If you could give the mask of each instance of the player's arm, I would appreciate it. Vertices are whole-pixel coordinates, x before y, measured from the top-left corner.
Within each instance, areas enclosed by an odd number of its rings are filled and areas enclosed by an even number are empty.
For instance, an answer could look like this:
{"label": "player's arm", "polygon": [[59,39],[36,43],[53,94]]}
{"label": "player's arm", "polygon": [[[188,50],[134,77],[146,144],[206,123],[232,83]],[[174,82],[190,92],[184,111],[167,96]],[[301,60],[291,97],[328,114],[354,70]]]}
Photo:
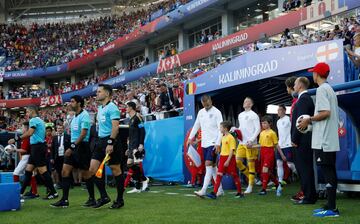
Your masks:
{"label": "player's arm", "polygon": [[220,126],[222,125],[220,125],[223,121],[222,115],[220,111],[217,115],[216,120],[217,118],[216,126],[217,124],[218,136],[216,141],[216,145],[218,149],[219,152],[220,150],[220,146],[221,142],[222,134],[220,130]]}
{"label": "player's arm", "polygon": [[200,128],[199,113],[198,114],[193,127],[190,133],[187,143],[187,145],[191,144],[193,139]]}
{"label": "player's arm", "polygon": [[318,114],[315,115],[307,119],[302,119],[299,125],[299,128],[305,130],[310,123],[324,120],[330,117],[331,113],[330,108],[331,110],[330,102],[324,91],[317,91],[316,98],[316,103],[318,110]]}
{"label": "player's arm", "polygon": [[282,158],[283,161],[286,161],[286,158],[280,146],[279,145],[278,143],[275,147],[277,148],[278,153],[279,153],[281,158]]}
{"label": "player's arm", "polygon": [[88,129],[83,128],[81,131],[79,138],[75,141],[75,145],[79,145],[85,138],[87,134],[88,130]]}
{"label": "player's arm", "polygon": [[138,129],[139,127],[139,147],[138,147],[140,151],[144,149],[145,132],[144,124],[142,119],[140,115],[137,115],[139,120]]}
{"label": "player's arm", "polygon": [[256,116],[256,119],[252,119],[254,120],[252,121],[255,128],[254,134],[251,136],[250,140],[251,142],[255,142],[255,141],[260,133],[261,130],[260,125],[260,121],[259,116]]}
{"label": "player's arm", "polygon": [[111,139],[115,140],[119,132],[119,119],[113,119],[112,122],[112,129],[110,137]]}
{"label": "player's arm", "polygon": [[20,136],[20,139],[22,139],[30,137],[34,134],[36,128],[35,127],[35,126],[31,127],[25,132],[25,133]]}
{"label": "player's arm", "polygon": [[235,149],[236,149],[236,142],[234,138],[232,138],[230,142],[230,152],[228,157],[224,164],[226,168],[227,166],[228,168],[231,158],[233,157]]}

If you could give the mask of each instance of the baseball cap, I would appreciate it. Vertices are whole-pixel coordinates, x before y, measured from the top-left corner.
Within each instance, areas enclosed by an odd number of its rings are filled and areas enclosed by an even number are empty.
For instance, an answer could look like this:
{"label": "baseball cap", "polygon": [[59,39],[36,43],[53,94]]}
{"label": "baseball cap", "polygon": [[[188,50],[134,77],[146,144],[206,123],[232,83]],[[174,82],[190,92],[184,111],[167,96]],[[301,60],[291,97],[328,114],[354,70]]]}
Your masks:
{"label": "baseball cap", "polygon": [[315,67],[312,68],[307,71],[311,72],[315,72],[321,76],[322,77],[327,78],[328,75],[330,71],[330,68],[328,64],[323,62],[316,64]]}

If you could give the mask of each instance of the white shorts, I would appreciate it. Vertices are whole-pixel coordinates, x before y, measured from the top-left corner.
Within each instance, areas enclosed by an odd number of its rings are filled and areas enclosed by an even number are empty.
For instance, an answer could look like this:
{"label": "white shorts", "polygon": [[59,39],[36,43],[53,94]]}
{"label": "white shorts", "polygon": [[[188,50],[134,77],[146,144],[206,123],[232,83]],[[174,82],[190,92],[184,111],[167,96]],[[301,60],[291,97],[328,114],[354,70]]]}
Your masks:
{"label": "white shorts", "polygon": [[25,174],[25,170],[28,163],[29,157],[31,155],[23,155],[22,158],[15,169],[13,173],[13,175],[17,175],[18,176],[23,175]]}

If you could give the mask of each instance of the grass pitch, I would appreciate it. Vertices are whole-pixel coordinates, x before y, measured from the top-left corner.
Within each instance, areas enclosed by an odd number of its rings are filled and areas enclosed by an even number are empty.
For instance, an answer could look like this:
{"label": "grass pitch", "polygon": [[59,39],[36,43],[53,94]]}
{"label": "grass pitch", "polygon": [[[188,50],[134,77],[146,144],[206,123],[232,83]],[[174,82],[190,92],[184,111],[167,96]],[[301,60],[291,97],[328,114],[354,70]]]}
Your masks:
{"label": "grass pitch", "polygon": [[[26,200],[20,211],[0,212],[0,224],[55,224],[59,223],[74,224],[105,223],[144,223],[148,224],[152,223],[156,224],[165,223],[199,223],[203,224],[212,223],[220,224],[235,223],[244,223],[248,224],[255,223],[265,223],[269,224],[274,223],[300,224],[311,223],[360,223],[360,198],[348,197],[343,194],[338,194],[338,205],[340,212],[340,217],[334,218],[318,218],[312,217],[312,210],[318,208],[325,202],[320,200],[316,205],[293,205],[289,198],[299,189],[298,184],[287,185],[282,196],[277,198],[274,191],[270,191],[266,196],[258,196],[259,187],[255,188],[255,193],[249,195],[242,199],[234,199],[235,191],[226,191],[226,195],[216,200],[208,199],[201,199],[193,195],[194,189],[190,189],[179,186],[164,186],[150,187],[150,191],[137,194],[125,194],[125,207],[118,210],[108,210],[109,204],[100,209],[84,208],[80,205],[85,202],[87,198],[87,192],[80,187],[76,187],[70,191],[70,207],[65,209],[52,208],[48,205],[55,200],[49,201],[38,199]],[[113,188],[108,188],[108,192],[111,198],[115,198],[117,191]],[[44,188],[40,188],[40,193],[44,192]]]}

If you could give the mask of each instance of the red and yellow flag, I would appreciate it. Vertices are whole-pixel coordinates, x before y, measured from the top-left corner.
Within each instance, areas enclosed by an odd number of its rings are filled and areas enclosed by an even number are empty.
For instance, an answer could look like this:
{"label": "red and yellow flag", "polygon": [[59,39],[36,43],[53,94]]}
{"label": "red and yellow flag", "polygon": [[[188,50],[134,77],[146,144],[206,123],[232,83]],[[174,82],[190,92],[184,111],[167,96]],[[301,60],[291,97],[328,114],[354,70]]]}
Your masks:
{"label": "red and yellow flag", "polygon": [[110,159],[109,153],[108,155],[107,153],[104,159],[100,165],[95,175],[97,178],[101,178],[103,174],[104,167],[105,163]]}

